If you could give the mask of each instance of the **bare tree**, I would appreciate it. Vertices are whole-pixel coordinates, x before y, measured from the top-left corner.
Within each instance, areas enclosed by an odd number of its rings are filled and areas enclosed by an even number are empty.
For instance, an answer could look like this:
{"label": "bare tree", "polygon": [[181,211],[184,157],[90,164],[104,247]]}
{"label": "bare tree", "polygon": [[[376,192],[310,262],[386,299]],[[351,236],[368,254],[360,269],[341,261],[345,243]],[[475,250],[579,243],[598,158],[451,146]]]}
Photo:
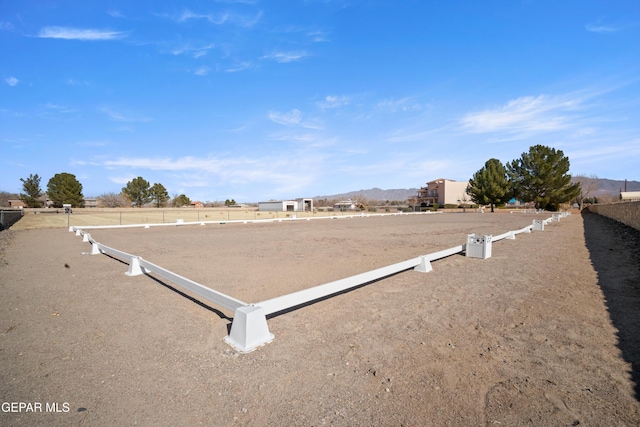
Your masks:
{"label": "bare tree", "polygon": [[112,193],[106,193],[99,196],[98,197],[99,202],[101,206],[109,208],[116,208],[121,207],[130,206],[131,204],[129,200],[125,195],[121,193],[119,194],[111,192]]}
{"label": "bare tree", "polygon": [[604,194],[602,195],[597,197],[597,202],[600,203],[614,203],[618,201],[619,201],[619,197],[611,194]]}
{"label": "bare tree", "polygon": [[9,205],[9,200],[19,199],[19,195],[15,193],[11,193],[3,191],[0,191],[0,207],[8,207]]}
{"label": "bare tree", "polygon": [[469,206],[470,199],[469,195],[465,192],[463,192],[461,196],[458,199],[459,204],[461,205],[463,209],[463,213],[466,212],[466,208],[468,204]]}
{"label": "bare tree", "polygon": [[589,176],[582,174],[577,175],[573,178],[573,182],[580,183],[580,194],[573,200],[579,205],[579,209],[582,209],[583,201],[588,198],[593,196],[599,188],[599,184],[598,177],[593,174]]}
{"label": "bare tree", "polygon": [[355,203],[357,208],[359,209],[363,209],[368,206],[372,205],[373,203],[365,197],[360,195],[355,195],[352,199]]}

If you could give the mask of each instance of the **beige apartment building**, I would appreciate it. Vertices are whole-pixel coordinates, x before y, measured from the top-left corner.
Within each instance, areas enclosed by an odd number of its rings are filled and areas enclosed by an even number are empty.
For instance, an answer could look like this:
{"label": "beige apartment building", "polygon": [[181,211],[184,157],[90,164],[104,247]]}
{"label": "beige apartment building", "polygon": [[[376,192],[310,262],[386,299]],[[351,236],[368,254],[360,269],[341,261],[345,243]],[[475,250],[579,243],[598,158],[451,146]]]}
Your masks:
{"label": "beige apartment building", "polygon": [[471,203],[469,195],[467,195],[466,190],[469,184],[468,182],[461,182],[442,178],[428,182],[426,186],[419,189],[417,195],[408,201],[410,205],[426,207],[437,204],[441,207],[448,204],[455,205],[459,205],[465,203]]}

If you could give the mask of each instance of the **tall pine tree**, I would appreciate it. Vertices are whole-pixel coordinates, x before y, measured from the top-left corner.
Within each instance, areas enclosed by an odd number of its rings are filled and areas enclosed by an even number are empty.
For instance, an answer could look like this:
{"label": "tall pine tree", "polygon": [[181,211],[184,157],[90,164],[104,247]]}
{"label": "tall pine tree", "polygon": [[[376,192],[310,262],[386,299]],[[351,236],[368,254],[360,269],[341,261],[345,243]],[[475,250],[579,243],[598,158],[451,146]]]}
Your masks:
{"label": "tall pine tree", "polygon": [[470,195],[473,202],[482,205],[490,204],[491,212],[494,212],[494,206],[498,206],[507,202],[510,198],[509,191],[509,183],[506,169],[499,160],[492,158],[487,161],[484,167],[475,173],[473,177],[469,181],[469,186],[466,193]]}
{"label": "tall pine tree", "polygon": [[137,207],[142,207],[151,201],[152,197],[150,193],[150,183],[143,178],[139,176],[140,177],[135,178],[128,182],[127,181],[126,187],[122,187],[122,193],[126,195],[135,205]]}
{"label": "tall pine tree", "polygon": [[43,194],[40,186],[41,178],[36,174],[30,174],[28,178],[24,179],[20,177],[20,180],[23,184],[23,191],[25,192],[20,194],[20,198],[25,204],[29,208],[34,208],[41,207],[42,203],[39,199]]}
{"label": "tall pine tree", "polygon": [[63,173],[55,174],[49,181],[47,185],[47,193],[50,199],[53,203],[55,207],[62,207],[63,204],[70,204],[74,207],[82,207],[84,203],[84,197],[82,193],[82,184],[76,179],[75,175],[64,172]]}
{"label": "tall pine tree", "polygon": [[568,173],[570,165],[568,157],[560,150],[540,145],[531,146],[528,153],[523,153],[521,157],[506,165],[515,197],[525,201],[535,202],[537,208],[552,210],[557,210],[560,204],[568,202],[580,194],[580,183],[571,184],[571,177]]}

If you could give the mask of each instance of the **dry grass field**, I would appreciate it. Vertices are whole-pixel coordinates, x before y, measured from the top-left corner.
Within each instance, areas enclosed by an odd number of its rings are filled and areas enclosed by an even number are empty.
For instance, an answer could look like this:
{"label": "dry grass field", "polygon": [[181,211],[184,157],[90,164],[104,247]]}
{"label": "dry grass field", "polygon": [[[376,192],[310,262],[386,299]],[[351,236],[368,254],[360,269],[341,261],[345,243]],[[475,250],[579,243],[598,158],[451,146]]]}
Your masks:
{"label": "dry grass field", "polygon": [[[593,214],[574,214],[539,231],[494,243],[491,258],[483,260],[456,255],[434,262],[431,273],[408,271],[268,319],[274,341],[248,354],[239,354],[223,342],[234,314],[210,305],[151,275],[126,277],[127,265],[105,255],[88,255],[89,245],[62,226],[37,229],[28,216],[0,236],[0,308],[0,399],[5,402],[55,402],[67,412],[0,412],[0,425],[303,425],[485,426],[639,425],[640,301],[639,232]],[[467,234],[497,234],[529,225],[536,215],[468,213],[249,223],[234,223],[92,231],[92,236],[102,243],[140,256],[193,280],[251,303],[463,243]]]}
{"label": "dry grass field", "polygon": [[[29,212],[12,228],[17,230],[26,229],[78,226],[149,224],[176,223],[179,219],[186,223],[191,222],[211,222],[253,220],[303,218],[319,218],[323,217],[360,215],[360,212],[330,212],[325,210],[312,212],[261,212],[256,209],[230,209],[226,208],[182,209],[145,209],[74,209],[73,214],[64,214],[53,209],[45,213],[37,213]],[[396,212],[395,207],[388,210]],[[377,213],[386,213],[382,211]]]}

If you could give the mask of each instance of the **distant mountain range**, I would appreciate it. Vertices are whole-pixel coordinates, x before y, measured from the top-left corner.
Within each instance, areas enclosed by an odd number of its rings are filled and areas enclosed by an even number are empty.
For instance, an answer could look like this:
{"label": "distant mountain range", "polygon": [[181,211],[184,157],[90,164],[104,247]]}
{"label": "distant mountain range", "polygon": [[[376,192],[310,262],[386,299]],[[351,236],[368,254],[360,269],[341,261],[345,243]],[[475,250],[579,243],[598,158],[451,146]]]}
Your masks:
{"label": "distant mountain range", "polygon": [[373,189],[353,191],[346,193],[324,196],[320,196],[314,197],[314,199],[341,200],[353,199],[357,197],[369,200],[382,201],[404,201],[410,197],[417,195],[418,188],[402,189],[391,189],[385,190],[378,188],[371,188]]}
{"label": "distant mountain range", "polygon": [[[404,201],[413,196],[417,195],[418,188],[400,189],[390,189],[386,190],[378,188],[354,191],[338,194],[314,197],[314,199],[341,200],[359,198],[363,198],[374,201]],[[598,187],[594,194],[588,195],[591,197],[600,197],[604,195],[617,196],[620,191],[625,191],[625,180],[596,179]],[[640,191],[640,181],[626,181],[626,191]]]}
{"label": "distant mountain range", "polygon": [[640,181],[626,181],[626,186],[624,180],[597,179],[598,185],[598,189],[596,192],[595,196],[605,195],[609,195],[616,196],[622,191],[640,191]]}

